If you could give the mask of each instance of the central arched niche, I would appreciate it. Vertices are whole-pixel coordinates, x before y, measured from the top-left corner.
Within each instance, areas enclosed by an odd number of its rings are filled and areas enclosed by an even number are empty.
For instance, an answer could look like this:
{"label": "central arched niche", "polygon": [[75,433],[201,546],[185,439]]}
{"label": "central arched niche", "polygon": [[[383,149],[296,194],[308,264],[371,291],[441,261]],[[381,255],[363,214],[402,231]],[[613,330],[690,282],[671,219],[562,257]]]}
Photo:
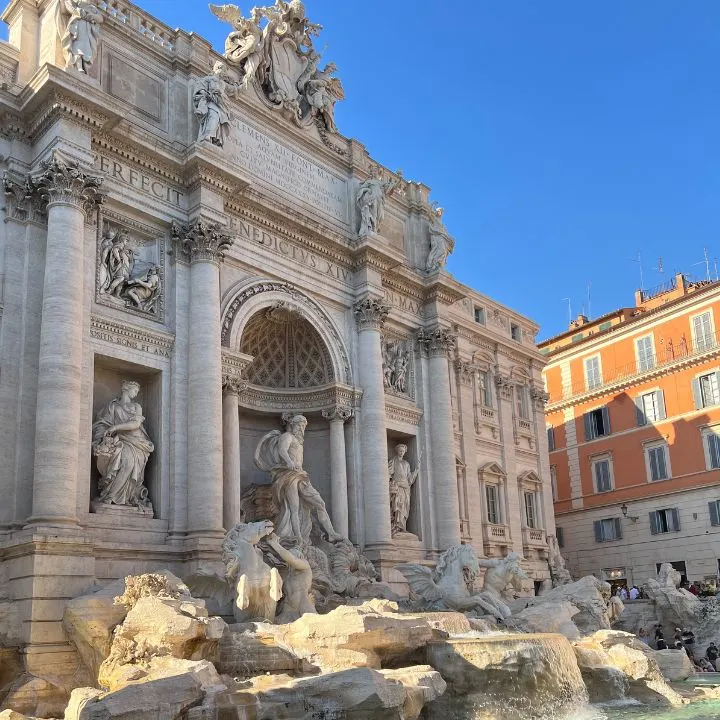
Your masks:
{"label": "central arched niche", "polygon": [[253,385],[269,388],[305,389],[329,384],[335,381],[331,356],[319,333],[305,317],[285,303],[280,302],[270,307],[259,311],[250,318],[243,330],[240,342],[240,352],[250,355],[254,358],[247,371],[248,382]]}

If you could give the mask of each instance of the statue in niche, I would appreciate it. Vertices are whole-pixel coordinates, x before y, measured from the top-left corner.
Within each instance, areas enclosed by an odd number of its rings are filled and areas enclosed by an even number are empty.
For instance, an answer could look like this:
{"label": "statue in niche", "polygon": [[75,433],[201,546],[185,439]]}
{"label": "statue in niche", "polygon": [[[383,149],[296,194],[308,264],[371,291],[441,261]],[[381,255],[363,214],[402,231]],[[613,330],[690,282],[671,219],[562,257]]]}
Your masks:
{"label": "statue in niche", "polygon": [[444,212],[443,208],[438,207],[433,210],[432,215],[430,229],[430,248],[426,263],[426,271],[429,273],[437,272],[445,265],[448,257],[454,250],[455,243],[454,239],[450,236],[442,221],[442,217]]}
{"label": "statue in niche", "polygon": [[286,431],[273,430],[262,438],[255,451],[254,462],[260,470],[270,473],[274,500],[278,510],[276,521],[276,532],[280,539],[304,547],[310,544],[310,535],[312,528],[312,513],[316,516],[319,524],[331,543],[343,539],[334,529],[324,503],[319,493],[312,485],[307,472],[303,470],[304,435],[307,424],[306,418],[300,414],[288,418]]}
{"label": "statue in niche", "polygon": [[134,401],[140,390],[139,383],[125,379],[122,383],[120,397],[113,400],[99,412],[92,429],[92,449],[100,475],[98,501],[103,504],[130,506],[152,511],[147,489],[144,485],[144,474],[147,461],[154,448],[144,427],[144,418],[141,405]]}
{"label": "statue in niche", "polygon": [[126,288],[124,294],[131,303],[139,310],[156,314],[158,301],[160,297],[162,287],[159,274],[159,268],[153,264],[147,271],[144,279],[140,278],[130,279],[126,284]]}
{"label": "statue in niche", "polygon": [[386,389],[390,389],[402,394],[407,394],[407,377],[409,368],[410,356],[410,352],[405,343],[398,341],[385,341],[382,346],[383,358],[383,370],[384,384]]}
{"label": "statue in niche", "polygon": [[[64,26],[65,30],[61,35],[61,44],[67,58],[66,67],[73,67],[79,72],[87,74],[97,55],[97,50],[101,31],[100,27],[104,19],[102,11],[97,7],[96,3],[90,0],[63,0],[58,6],[58,29]],[[66,24],[60,14],[63,8],[70,16]]]}
{"label": "statue in niche", "polygon": [[359,185],[357,193],[356,201],[360,216],[359,236],[363,238],[378,232],[379,227],[384,217],[385,197],[397,186],[397,181],[393,178],[386,180],[381,179],[378,167],[373,167],[368,178]]}
{"label": "statue in niche", "polygon": [[391,521],[392,535],[407,532],[407,522],[410,510],[411,490],[420,470],[421,464],[419,458],[416,468],[412,470],[409,462],[404,459],[408,449],[406,444],[398,444],[395,448],[395,456],[390,459],[388,463],[389,484],[391,511]]}
{"label": "statue in niche", "polygon": [[213,67],[212,73],[196,80],[193,85],[193,110],[199,121],[199,128],[197,142],[209,142],[215,146],[222,147],[229,133],[230,125],[230,114],[226,106],[225,97],[228,93],[236,92],[238,85],[227,81],[226,66],[222,61],[217,61]]}

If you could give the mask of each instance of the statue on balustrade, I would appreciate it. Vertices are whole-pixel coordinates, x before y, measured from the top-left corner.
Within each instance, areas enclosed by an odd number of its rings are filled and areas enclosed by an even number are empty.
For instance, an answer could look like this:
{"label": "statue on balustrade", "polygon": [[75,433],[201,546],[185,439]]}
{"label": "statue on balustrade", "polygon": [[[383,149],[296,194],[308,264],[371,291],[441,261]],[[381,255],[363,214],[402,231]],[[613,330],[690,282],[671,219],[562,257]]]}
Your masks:
{"label": "statue on balustrade", "polygon": [[398,444],[395,448],[395,456],[389,460],[388,465],[391,512],[391,521],[392,535],[407,532],[407,522],[410,511],[411,491],[420,471],[421,464],[419,458],[416,468],[412,470],[409,462],[403,458],[407,452],[407,444]]}
{"label": "statue on balustrade", "polygon": [[144,484],[145,467],[154,447],[144,427],[145,419],[141,405],[134,401],[141,389],[137,382],[126,380],[122,383],[121,395],[113,400],[99,412],[92,429],[92,448],[99,474],[99,503],[136,507],[152,511],[147,489]]}
{"label": "statue on balustrade", "polygon": [[442,221],[442,217],[444,212],[443,208],[438,207],[433,210],[429,232],[430,236],[430,248],[426,263],[426,271],[429,273],[437,272],[446,264],[448,256],[453,252],[455,244],[454,240],[449,234]]}
{"label": "statue on balustrade", "polygon": [[[63,0],[58,6],[58,20],[57,24],[62,46],[67,58],[66,67],[74,67],[77,71],[87,74],[97,55],[97,50],[101,32],[101,25],[104,19],[102,11],[97,7],[96,3],[90,0]],[[63,8],[70,16],[66,23],[62,15]]]}
{"label": "statue on balustrade", "polygon": [[356,201],[360,216],[359,236],[362,238],[377,233],[384,216],[385,197],[397,186],[397,180],[391,178],[383,181],[377,168],[373,167],[368,178],[359,185],[357,192]]}
{"label": "statue on balustrade", "polygon": [[312,526],[312,516],[314,512],[320,526],[331,543],[341,540],[342,536],[335,531],[321,496],[311,483],[308,473],[303,469],[304,437],[307,421],[303,415],[294,415],[288,419],[285,432],[274,430],[264,436],[256,448],[254,459],[256,465],[260,470],[270,473],[272,482],[273,498],[278,511],[275,521],[276,532],[281,540],[287,540],[302,547],[309,545]]}
{"label": "statue on balustrade", "polygon": [[216,61],[211,74],[195,80],[193,87],[193,110],[199,121],[199,127],[197,142],[209,142],[215,146],[222,147],[229,133],[230,127],[230,114],[226,104],[226,95],[236,93],[239,87],[237,83],[229,81],[225,64],[221,61]]}

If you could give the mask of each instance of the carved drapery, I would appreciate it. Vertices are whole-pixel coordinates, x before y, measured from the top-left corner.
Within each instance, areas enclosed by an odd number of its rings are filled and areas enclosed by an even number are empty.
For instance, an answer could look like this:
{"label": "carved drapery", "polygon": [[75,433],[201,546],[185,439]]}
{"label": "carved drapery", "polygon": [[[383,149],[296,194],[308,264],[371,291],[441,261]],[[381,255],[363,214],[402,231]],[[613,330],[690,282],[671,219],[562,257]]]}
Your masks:
{"label": "carved drapery", "polygon": [[417,337],[418,345],[424,352],[430,356],[449,356],[455,350],[457,342],[457,335],[447,328],[436,327],[431,329],[422,329],[418,332]]}
{"label": "carved drapery", "polygon": [[386,320],[391,308],[381,298],[370,296],[366,296],[357,302],[354,307],[354,313],[359,330],[372,329],[381,330],[384,326]]}
{"label": "carved drapery", "polygon": [[219,264],[224,258],[225,254],[231,247],[235,239],[224,232],[224,227],[219,223],[213,223],[199,220],[189,225],[179,225],[173,222],[172,231],[172,236],[181,255],[190,262],[203,261],[209,261]]}
{"label": "carved drapery", "polygon": [[30,176],[27,181],[26,190],[26,196],[38,198],[43,206],[55,203],[71,204],[77,207],[88,217],[98,204],[102,203],[102,196],[99,189],[104,179],[100,176],[91,174],[85,171],[77,162],[65,160],[57,153],[53,153],[50,160],[41,162],[41,172]]}

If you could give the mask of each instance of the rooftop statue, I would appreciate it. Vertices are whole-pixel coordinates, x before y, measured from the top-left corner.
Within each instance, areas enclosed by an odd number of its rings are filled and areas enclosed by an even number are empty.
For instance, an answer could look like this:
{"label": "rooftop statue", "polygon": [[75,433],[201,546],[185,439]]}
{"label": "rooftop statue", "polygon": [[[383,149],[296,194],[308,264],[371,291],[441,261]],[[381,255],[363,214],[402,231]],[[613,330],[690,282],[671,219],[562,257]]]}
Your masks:
{"label": "rooftop statue", "polygon": [[393,178],[383,180],[377,167],[373,167],[368,178],[359,185],[356,198],[357,206],[360,213],[360,224],[358,233],[361,238],[367,237],[378,232],[381,223],[384,217],[385,197],[397,186],[397,180]]}
{"label": "rooftop statue", "polygon": [[[67,58],[67,67],[73,67],[79,72],[87,74],[97,55],[97,49],[101,31],[100,26],[103,22],[103,14],[93,0],[63,0],[58,6],[58,21],[57,26],[61,33],[61,44]],[[71,16],[66,22],[62,15],[62,9]],[[60,31],[64,27],[64,31]]]}
{"label": "rooftop statue", "polygon": [[426,263],[426,269],[428,273],[438,272],[446,263],[447,259],[454,249],[455,243],[454,239],[450,236],[442,220],[444,211],[442,207],[433,208],[429,233],[430,237],[430,248]]}
{"label": "rooftop statue", "polygon": [[237,91],[237,86],[227,81],[225,64],[219,61],[214,64],[211,74],[195,80],[193,86],[193,110],[199,121],[198,142],[208,142],[219,147],[223,146],[229,132],[230,124],[230,114],[226,105],[226,95],[231,94]]}
{"label": "rooftop statue", "polygon": [[334,103],[344,98],[344,92],[339,79],[332,77],[337,68],[331,63],[321,70],[319,66],[321,55],[313,48],[313,38],[322,30],[322,26],[308,21],[304,5],[300,0],[277,0],[273,6],[252,8],[248,17],[244,17],[239,7],[232,4],[216,5],[210,4],[210,9],[215,16],[234,27],[225,42],[225,58],[231,66],[241,73],[243,88],[255,82],[266,100],[300,125],[309,125],[317,119],[323,122],[328,131],[337,132],[334,117]]}

